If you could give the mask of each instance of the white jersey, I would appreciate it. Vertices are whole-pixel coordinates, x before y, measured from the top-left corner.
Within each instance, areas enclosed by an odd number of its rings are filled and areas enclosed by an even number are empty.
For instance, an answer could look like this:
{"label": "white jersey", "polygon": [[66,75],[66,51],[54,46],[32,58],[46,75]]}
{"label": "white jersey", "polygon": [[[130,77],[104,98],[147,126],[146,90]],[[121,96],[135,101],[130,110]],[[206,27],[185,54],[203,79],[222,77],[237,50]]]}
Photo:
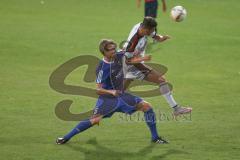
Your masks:
{"label": "white jersey", "polygon": [[[134,56],[144,56],[147,43],[147,38],[148,36],[140,36],[138,32],[140,27],[141,27],[141,23],[137,23],[132,29],[128,37],[127,41],[124,45],[124,47],[123,47],[126,52],[125,55],[127,58],[130,58]],[[154,37],[156,34],[156,33],[155,31],[149,36]]]}
{"label": "white jersey", "polygon": [[[140,36],[138,32],[140,27],[141,27],[141,23],[137,23],[132,29],[129,35],[126,43],[124,44],[123,49],[125,52],[125,57],[127,58],[131,58],[135,56],[144,56],[147,43],[147,38],[148,36]],[[145,74],[141,71],[137,69],[134,65],[128,65],[124,62],[123,64],[124,78],[129,79],[136,79],[143,80],[145,76]],[[155,31],[149,36],[154,37],[156,34],[156,33]],[[125,58],[124,61],[126,60]],[[144,63],[143,61],[142,63]]]}

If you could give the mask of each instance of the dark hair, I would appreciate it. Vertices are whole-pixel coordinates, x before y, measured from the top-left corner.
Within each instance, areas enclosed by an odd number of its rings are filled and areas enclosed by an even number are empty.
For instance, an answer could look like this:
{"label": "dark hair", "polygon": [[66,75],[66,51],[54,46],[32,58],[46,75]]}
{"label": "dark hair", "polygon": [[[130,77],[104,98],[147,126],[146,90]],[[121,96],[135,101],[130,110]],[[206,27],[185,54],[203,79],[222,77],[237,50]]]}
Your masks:
{"label": "dark hair", "polygon": [[155,19],[151,17],[147,16],[148,17],[145,17],[142,23],[142,26],[145,28],[149,29],[156,28],[157,27],[157,23]]}
{"label": "dark hair", "polygon": [[104,53],[107,49],[108,45],[115,45],[116,48],[117,46],[117,45],[113,40],[109,39],[102,39],[99,44],[99,50],[104,56]]}

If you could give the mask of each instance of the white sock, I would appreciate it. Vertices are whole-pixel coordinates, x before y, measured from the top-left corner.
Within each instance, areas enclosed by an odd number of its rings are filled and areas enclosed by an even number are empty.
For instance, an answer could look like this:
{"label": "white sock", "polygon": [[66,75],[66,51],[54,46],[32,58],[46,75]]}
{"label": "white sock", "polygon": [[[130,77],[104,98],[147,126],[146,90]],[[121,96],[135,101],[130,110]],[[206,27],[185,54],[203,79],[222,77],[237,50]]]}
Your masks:
{"label": "white sock", "polygon": [[170,107],[174,108],[173,107],[177,106],[177,104],[173,97],[173,95],[171,93],[168,83],[163,83],[165,84],[160,85],[160,92],[166,100],[170,106]]}

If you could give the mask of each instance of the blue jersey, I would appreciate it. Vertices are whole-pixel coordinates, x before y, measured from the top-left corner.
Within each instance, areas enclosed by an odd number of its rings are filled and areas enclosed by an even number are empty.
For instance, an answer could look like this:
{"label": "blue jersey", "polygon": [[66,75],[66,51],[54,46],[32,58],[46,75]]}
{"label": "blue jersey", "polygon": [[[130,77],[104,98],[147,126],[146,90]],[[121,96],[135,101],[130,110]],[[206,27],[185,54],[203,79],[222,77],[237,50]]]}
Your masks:
{"label": "blue jersey", "polygon": [[[125,92],[124,92],[117,96],[117,97],[110,95],[100,95],[97,101],[93,114],[96,115],[103,115],[104,119],[106,117],[110,117],[116,112],[121,112],[125,113],[130,114],[134,113],[137,109],[136,110],[136,105],[143,101],[142,100],[141,98],[130,94]],[[97,80],[96,78],[96,83],[102,84],[102,88],[109,90],[119,90],[123,91],[123,82],[124,78],[123,71],[123,64],[124,52],[117,52],[115,56],[114,61],[111,62],[107,62],[103,60],[100,61],[98,66],[96,70]]]}
{"label": "blue jersey", "polygon": [[105,60],[101,60],[96,70],[96,77],[97,75],[96,83],[102,84],[102,88],[109,90],[113,89],[114,90],[123,90],[123,79],[124,77],[123,72],[123,68],[122,63],[123,65],[124,52],[117,52],[113,62],[106,62]]}

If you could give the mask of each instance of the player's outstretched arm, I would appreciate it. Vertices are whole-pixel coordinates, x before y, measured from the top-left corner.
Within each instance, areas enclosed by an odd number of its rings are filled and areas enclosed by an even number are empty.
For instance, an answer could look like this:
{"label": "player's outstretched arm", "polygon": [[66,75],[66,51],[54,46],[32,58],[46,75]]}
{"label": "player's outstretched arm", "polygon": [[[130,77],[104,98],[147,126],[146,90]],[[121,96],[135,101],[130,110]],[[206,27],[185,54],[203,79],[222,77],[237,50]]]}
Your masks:
{"label": "player's outstretched arm", "polygon": [[126,59],[126,64],[131,65],[132,64],[141,63],[143,61],[150,61],[151,59],[151,55],[146,55],[143,57],[139,56],[135,56],[131,58]]}
{"label": "player's outstretched arm", "polygon": [[170,36],[168,35],[157,35],[152,38],[159,42],[162,42],[168,40],[166,39],[170,39]]}
{"label": "player's outstretched arm", "polygon": [[109,90],[102,88],[102,84],[98,83],[96,84],[97,86],[96,93],[99,95],[104,95],[108,94],[109,95],[118,96],[121,92],[122,91],[116,90]]}

